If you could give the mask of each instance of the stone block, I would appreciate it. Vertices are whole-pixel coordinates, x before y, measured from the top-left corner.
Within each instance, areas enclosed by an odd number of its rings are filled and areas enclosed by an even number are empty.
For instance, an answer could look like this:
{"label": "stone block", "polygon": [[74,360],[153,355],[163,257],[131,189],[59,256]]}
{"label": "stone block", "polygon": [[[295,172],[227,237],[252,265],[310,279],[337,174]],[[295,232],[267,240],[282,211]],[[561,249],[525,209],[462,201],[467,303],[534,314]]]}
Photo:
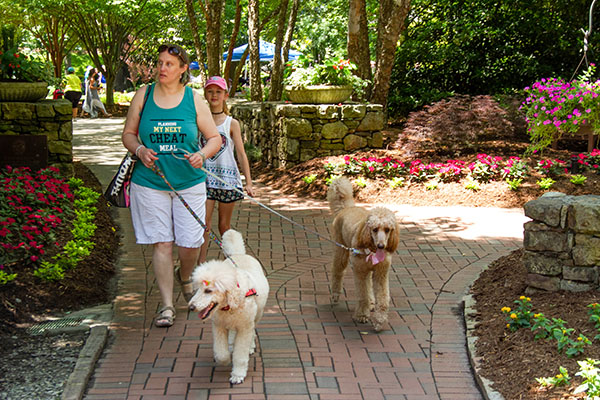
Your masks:
{"label": "stone block", "polygon": [[525,215],[533,220],[542,222],[552,227],[559,227],[561,220],[561,211],[565,205],[566,195],[556,197],[552,196],[543,196],[537,199],[527,202],[524,206]]}
{"label": "stone block", "polygon": [[306,148],[301,148],[300,153],[300,162],[304,162],[312,159],[316,157],[316,152],[314,149]]}
{"label": "stone block", "polygon": [[343,105],[342,108],[342,118],[345,119],[360,119],[364,117],[366,113],[366,107],[363,105]]}
{"label": "stone block", "polygon": [[573,267],[565,266],[563,269],[563,279],[568,279],[568,280],[585,282],[598,283],[598,269],[595,267]]}
{"label": "stone block", "polygon": [[542,275],[536,274],[528,274],[526,278],[526,284],[531,287],[538,289],[542,289],[548,291],[556,291],[560,290],[560,278],[556,277],[547,277]]}
{"label": "stone block", "polygon": [[338,121],[333,123],[324,124],[321,131],[321,134],[324,139],[339,139],[344,138],[348,132],[348,128],[342,121]]}
{"label": "stone block", "polygon": [[72,156],[72,145],[70,141],[69,142],[57,140],[53,140],[55,141],[48,141],[48,149],[50,153],[60,154]]}
{"label": "stone block", "polygon": [[344,148],[347,151],[352,151],[356,150],[361,149],[367,146],[367,142],[366,138],[353,134],[351,134],[346,136],[343,140]]}
{"label": "stone block", "polygon": [[[344,144],[341,142],[334,142],[323,140],[321,140],[319,148],[326,150],[344,150]],[[323,152],[320,154],[327,154],[327,152]]]}
{"label": "stone block", "polygon": [[567,280],[563,279],[560,283],[560,290],[563,290],[571,292],[582,292],[592,290],[597,288],[597,284],[593,283],[582,282]]}
{"label": "stone block", "polygon": [[528,250],[537,251],[566,252],[571,250],[573,243],[573,235],[558,229],[552,228],[542,223],[531,221],[524,224],[524,248]]}
{"label": "stone block", "polygon": [[[600,237],[582,234],[575,234],[575,243],[572,252],[574,262],[576,266],[585,266],[600,265]],[[600,227],[598,227],[599,231]]]}
{"label": "stone block", "polygon": [[275,113],[277,116],[290,117],[299,117],[301,116],[301,112],[299,108],[293,105],[289,104],[284,104],[286,105],[276,105],[275,108]]}
{"label": "stone block", "polygon": [[371,148],[382,148],[383,146],[383,133],[381,132],[374,132],[371,137],[368,141],[368,146]]}
{"label": "stone block", "polygon": [[322,118],[329,119],[338,119],[340,114],[340,108],[339,106],[329,105],[319,105],[317,108],[317,114],[319,118],[324,119]]}
{"label": "stone block", "polygon": [[55,117],[56,113],[53,104],[48,102],[38,102],[40,103],[36,103],[36,108],[35,106],[37,116],[41,118],[51,118]]}
{"label": "stone block", "polygon": [[568,215],[568,227],[578,233],[592,234],[600,232],[600,196],[596,195],[585,195],[576,197],[569,206]]}
{"label": "stone block", "polygon": [[16,120],[27,121],[31,124],[31,120],[34,120],[35,110],[35,103],[18,103],[12,102],[10,103],[0,103],[2,110],[3,120],[5,121]]}
{"label": "stone block", "polygon": [[364,119],[361,122],[356,131],[380,131],[383,129],[385,121],[384,122],[384,117],[383,113],[377,112],[367,112]]}
{"label": "stone block", "polygon": [[554,254],[547,254],[528,251],[524,251],[522,258],[523,264],[529,273],[550,276],[558,276],[563,272],[564,263]]}
{"label": "stone block", "polygon": [[311,123],[307,119],[301,118],[288,118],[283,121],[283,135],[289,138],[309,138],[312,134],[312,127]]}

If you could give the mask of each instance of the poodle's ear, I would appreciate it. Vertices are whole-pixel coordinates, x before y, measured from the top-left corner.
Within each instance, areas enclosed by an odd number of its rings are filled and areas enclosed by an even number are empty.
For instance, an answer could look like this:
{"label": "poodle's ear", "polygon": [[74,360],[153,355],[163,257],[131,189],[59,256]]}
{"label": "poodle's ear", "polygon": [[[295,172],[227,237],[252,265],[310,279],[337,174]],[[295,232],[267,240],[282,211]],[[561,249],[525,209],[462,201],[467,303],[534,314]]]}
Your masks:
{"label": "poodle's ear", "polygon": [[373,242],[371,234],[370,227],[367,220],[365,220],[358,229],[356,236],[356,242],[355,247],[358,249],[363,249],[367,248],[372,249],[373,247]]}
{"label": "poodle's ear", "polygon": [[237,309],[243,307],[245,299],[245,295],[244,290],[237,286],[232,287],[234,288],[229,288],[226,293],[227,304],[232,310]]}
{"label": "poodle's ear", "polygon": [[397,225],[394,225],[390,232],[385,250],[390,253],[394,253],[395,252],[399,245],[399,230]]}

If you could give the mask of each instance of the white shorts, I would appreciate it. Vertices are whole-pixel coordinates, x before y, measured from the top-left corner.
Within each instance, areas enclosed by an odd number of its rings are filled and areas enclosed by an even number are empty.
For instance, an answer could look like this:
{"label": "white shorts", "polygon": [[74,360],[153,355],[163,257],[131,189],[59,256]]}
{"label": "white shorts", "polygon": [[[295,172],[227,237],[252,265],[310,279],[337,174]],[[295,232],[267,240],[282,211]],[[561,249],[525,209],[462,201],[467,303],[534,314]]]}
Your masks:
{"label": "white shorts", "polygon": [[[130,192],[131,202],[130,206],[133,226],[137,244],[153,244],[161,242],[173,242],[180,247],[193,248],[200,248],[204,240],[204,229],[173,191],[163,191],[150,188],[131,183]],[[202,183],[178,192],[184,199],[200,220],[205,224],[206,183]]]}

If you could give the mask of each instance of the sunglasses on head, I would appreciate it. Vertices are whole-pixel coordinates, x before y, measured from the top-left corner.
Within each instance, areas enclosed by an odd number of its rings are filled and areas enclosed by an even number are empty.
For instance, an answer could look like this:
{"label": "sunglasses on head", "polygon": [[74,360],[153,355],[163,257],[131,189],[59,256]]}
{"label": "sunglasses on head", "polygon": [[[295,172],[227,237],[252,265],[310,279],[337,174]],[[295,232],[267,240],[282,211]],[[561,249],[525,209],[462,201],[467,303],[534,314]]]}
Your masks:
{"label": "sunglasses on head", "polygon": [[160,47],[159,45],[158,52],[159,54],[165,51],[166,50],[171,55],[178,57],[183,62],[185,62],[182,57],[182,52],[178,47],[165,45],[161,45]]}

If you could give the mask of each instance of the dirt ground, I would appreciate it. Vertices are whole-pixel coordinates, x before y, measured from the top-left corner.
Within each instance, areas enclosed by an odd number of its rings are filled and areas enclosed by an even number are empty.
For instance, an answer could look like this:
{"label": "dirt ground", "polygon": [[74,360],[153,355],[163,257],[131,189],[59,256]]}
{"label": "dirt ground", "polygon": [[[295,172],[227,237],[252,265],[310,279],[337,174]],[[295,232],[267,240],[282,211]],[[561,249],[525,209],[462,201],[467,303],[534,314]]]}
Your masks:
{"label": "dirt ground", "polygon": [[[500,309],[504,306],[514,307],[512,302],[524,293],[523,279],[525,275],[518,251],[498,260],[478,279],[472,290],[477,301],[478,325],[476,333],[480,338],[477,348],[483,359],[484,376],[493,381],[495,389],[502,393],[506,399],[571,399],[564,389],[550,393],[537,390],[536,377],[557,375],[559,366],[567,367],[572,377],[578,369],[576,361],[558,353],[553,343],[533,340],[532,333],[522,330],[512,334],[507,330]],[[118,232],[113,232],[114,222],[102,198],[97,205],[99,210],[94,252],[76,269],[69,272],[67,278],[59,283],[43,283],[30,274],[21,275],[17,283],[0,287],[0,338],[4,335],[15,337],[20,329],[43,319],[47,314],[63,310],[73,310],[111,301],[112,284],[98,286],[97,282],[111,282],[118,250]],[[365,188],[357,190],[358,201],[370,203],[395,203],[423,205],[520,208],[526,202],[540,196],[544,192],[534,183],[541,177],[533,172],[518,191],[510,191],[505,182],[494,182],[482,185],[481,191],[474,192],[464,189],[464,182],[443,184],[437,190],[426,190],[422,184],[408,184],[401,188],[391,189],[381,182],[368,181]],[[340,161],[342,157],[326,157],[312,160],[285,171],[275,170],[255,163],[252,167],[255,179],[284,193],[319,199],[325,199],[326,186],[323,182],[325,161]],[[535,311],[566,320],[569,327],[574,327],[590,338],[594,338],[593,325],[587,322],[586,307],[597,297],[597,293],[580,293],[576,296],[564,293],[530,295]],[[600,180],[597,174],[587,173],[588,180],[583,187],[572,185],[567,178],[560,178],[551,190],[570,194],[600,194]],[[509,157],[522,154],[526,144],[521,142],[490,141],[479,145],[478,151],[497,156]],[[399,130],[386,131],[387,149],[368,154],[402,159],[406,156],[398,145]],[[571,153],[585,150],[584,143],[571,143],[559,150],[545,153],[544,158],[555,157],[568,160]],[[76,163],[76,175],[84,180],[87,185],[101,192],[98,181],[85,166]],[[424,162],[445,162],[457,155],[423,152],[410,157],[420,157]],[[586,349],[585,357],[600,358],[600,346],[595,345]],[[303,182],[302,177],[316,173],[317,181],[310,185]],[[458,155],[461,160],[472,161],[477,155],[473,153]],[[5,350],[0,343],[0,353]],[[536,157],[530,159],[532,166]]]}

